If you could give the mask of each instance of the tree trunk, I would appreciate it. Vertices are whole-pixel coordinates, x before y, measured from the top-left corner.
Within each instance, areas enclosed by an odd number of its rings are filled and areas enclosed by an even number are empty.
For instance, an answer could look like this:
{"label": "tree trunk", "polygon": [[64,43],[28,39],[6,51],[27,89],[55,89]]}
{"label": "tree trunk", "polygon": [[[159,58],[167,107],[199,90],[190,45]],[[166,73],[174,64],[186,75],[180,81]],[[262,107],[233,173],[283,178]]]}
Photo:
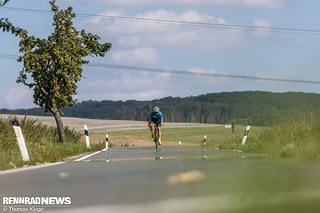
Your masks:
{"label": "tree trunk", "polygon": [[61,116],[58,110],[51,110],[51,112],[53,115],[55,119],[57,127],[59,137],[59,141],[63,143],[66,142],[65,134],[62,120]]}

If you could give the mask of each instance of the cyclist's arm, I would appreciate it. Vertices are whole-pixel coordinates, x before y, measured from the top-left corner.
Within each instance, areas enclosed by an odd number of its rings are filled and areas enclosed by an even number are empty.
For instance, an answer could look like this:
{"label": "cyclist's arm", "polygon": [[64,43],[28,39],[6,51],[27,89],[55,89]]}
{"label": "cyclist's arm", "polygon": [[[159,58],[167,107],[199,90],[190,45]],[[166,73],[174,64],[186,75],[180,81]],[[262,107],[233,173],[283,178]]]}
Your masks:
{"label": "cyclist's arm", "polygon": [[160,111],[159,113],[160,123],[161,126],[163,123],[163,115]]}
{"label": "cyclist's arm", "polygon": [[150,113],[148,117],[148,123],[151,123],[152,121],[152,113]]}

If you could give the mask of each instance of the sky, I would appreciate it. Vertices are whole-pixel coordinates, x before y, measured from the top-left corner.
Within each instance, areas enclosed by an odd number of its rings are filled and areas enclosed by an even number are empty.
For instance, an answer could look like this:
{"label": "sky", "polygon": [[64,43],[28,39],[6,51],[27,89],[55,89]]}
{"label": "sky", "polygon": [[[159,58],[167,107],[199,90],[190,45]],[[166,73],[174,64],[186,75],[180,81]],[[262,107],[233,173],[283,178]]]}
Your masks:
{"label": "sky", "polygon": [[[71,6],[76,14],[74,24],[78,31],[84,29],[101,37],[101,42],[112,42],[112,49],[103,57],[88,57],[90,63],[83,67],[83,78],[78,85],[78,93],[75,97],[79,102],[89,100],[151,100],[170,96],[175,97],[185,97],[211,93],[231,91],[260,91],[283,92],[290,91],[320,93],[320,87],[318,83],[271,81],[263,78],[290,79],[306,81],[320,81],[319,65],[320,45],[320,1],[308,0],[142,0],[57,0],[57,4],[61,10]],[[15,82],[22,67],[22,63],[17,62],[14,58],[19,56],[19,39],[8,33],[0,32],[0,108],[34,108],[32,90]],[[0,17],[7,18],[15,25],[26,29],[30,34],[42,38],[47,38],[52,32],[52,16],[48,0],[10,0],[0,11]],[[143,68],[155,68],[161,72],[152,72]],[[253,79],[240,78],[241,76],[253,77]],[[141,69],[125,69],[133,66]],[[176,74],[175,70],[182,71],[182,74]],[[116,69],[108,65],[117,65]],[[103,65],[98,68],[95,64]]]}

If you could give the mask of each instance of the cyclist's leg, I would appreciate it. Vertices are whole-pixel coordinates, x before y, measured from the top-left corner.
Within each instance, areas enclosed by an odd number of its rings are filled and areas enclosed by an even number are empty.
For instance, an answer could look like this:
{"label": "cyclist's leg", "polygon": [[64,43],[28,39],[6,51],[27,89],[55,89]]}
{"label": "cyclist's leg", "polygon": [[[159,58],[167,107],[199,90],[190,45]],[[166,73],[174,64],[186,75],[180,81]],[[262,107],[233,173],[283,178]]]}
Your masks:
{"label": "cyclist's leg", "polygon": [[152,125],[154,126],[154,142],[158,142],[158,140],[159,134],[158,129],[156,124]]}
{"label": "cyclist's leg", "polygon": [[161,129],[159,127],[158,132],[158,136],[159,134],[158,141],[159,145],[163,144],[162,143],[161,138]]}
{"label": "cyclist's leg", "polygon": [[151,132],[151,137],[154,138],[154,131],[153,126],[154,126],[152,121],[149,121],[148,124],[149,128]]}
{"label": "cyclist's leg", "polygon": [[161,130],[160,126],[162,125],[158,124],[156,126],[158,134],[158,142],[160,146],[161,144]]}

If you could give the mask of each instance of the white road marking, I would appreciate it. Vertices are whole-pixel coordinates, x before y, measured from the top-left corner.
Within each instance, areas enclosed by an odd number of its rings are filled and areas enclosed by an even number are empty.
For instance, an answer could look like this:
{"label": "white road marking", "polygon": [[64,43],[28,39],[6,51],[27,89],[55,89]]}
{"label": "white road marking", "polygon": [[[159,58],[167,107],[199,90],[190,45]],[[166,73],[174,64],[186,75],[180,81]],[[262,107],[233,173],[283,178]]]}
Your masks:
{"label": "white road marking", "polygon": [[34,166],[23,168],[12,169],[10,170],[0,171],[0,176],[2,175],[11,174],[27,171],[32,170],[48,167],[54,166],[57,165],[63,164],[66,162],[55,162],[57,163],[43,164],[45,165]]}
{"label": "white road marking", "polygon": [[103,151],[98,151],[93,153],[92,153],[85,156],[81,158],[75,160],[73,161],[77,162],[83,161],[89,158],[102,152]]}

